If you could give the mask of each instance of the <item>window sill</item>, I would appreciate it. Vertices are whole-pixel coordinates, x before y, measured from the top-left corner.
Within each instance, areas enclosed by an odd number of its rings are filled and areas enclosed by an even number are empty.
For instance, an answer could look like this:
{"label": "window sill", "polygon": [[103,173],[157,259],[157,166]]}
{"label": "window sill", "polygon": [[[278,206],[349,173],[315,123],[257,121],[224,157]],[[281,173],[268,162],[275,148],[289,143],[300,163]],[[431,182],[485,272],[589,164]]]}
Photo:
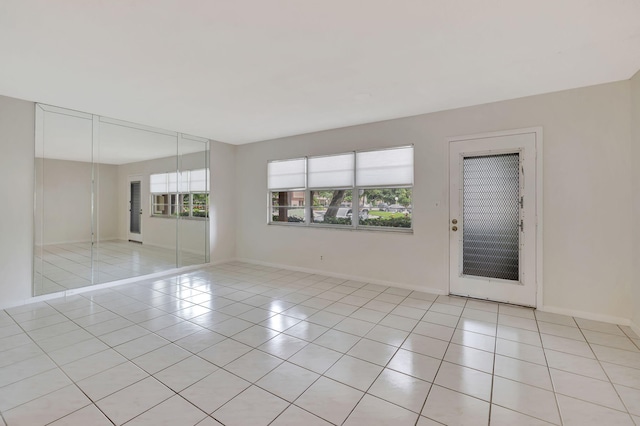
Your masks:
{"label": "window sill", "polygon": [[150,215],[149,218],[169,219],[176,220],[174,219],[179,218],[182,220],[202,221],[206,221],[210,218],[204,217],[198,217],[180,216],[176,216],[156,215]]}
{"label": "window sill", "polygon": [[413,228],[385,227],[359,226],[356,228],[350,225],[332,225],[310,224],[291,222],[269,222],[266,224],[270,226],[297,227],[307,229],[324,229],[339,230],[355,232],[374,232],[392,233],[413,235],[414,231]]}

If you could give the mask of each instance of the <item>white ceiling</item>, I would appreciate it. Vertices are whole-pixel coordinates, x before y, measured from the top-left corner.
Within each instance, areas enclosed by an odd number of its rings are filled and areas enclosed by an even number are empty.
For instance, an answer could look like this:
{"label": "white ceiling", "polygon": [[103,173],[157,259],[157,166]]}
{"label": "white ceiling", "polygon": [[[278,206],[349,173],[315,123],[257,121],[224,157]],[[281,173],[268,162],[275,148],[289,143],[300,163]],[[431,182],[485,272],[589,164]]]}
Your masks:
{"label": "white ceiling", "polygon": [[188,0],[0,0],[0,94],[52,104],[238,144],[358,124],[626,79],[640,69],[640,0]]}

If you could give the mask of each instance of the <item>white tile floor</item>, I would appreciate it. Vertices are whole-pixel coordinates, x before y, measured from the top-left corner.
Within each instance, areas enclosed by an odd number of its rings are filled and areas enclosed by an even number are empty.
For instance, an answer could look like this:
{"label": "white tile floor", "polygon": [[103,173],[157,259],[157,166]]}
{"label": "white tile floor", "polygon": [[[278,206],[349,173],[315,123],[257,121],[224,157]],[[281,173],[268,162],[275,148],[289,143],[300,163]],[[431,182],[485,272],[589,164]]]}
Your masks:
{"label": "white tile floor", "polygon": [[[165,271],[176,267],[176,251],[160,247],[140,244],[122,240],[102,241],[92,247],[90,243],[79,243],[57,244],[35,247],[34,267],[35,271],[34,283],[35,293],[39,295],[83,287],[92,285],[92,278],[95,284],[130,278],[153,273]],[[181,252],[180,266],[196,265],[205,263],[205,253],[199,254],[187,252]]]}
{"label": "white tile floor", "polygon": [[240,263],[230,263],[160,280],[146,281],[20,307],[0,312],[0,425],[254,425],[380,425],[491,424],[640,425],[640,338],[629,328],[494,303],[442,296]]}

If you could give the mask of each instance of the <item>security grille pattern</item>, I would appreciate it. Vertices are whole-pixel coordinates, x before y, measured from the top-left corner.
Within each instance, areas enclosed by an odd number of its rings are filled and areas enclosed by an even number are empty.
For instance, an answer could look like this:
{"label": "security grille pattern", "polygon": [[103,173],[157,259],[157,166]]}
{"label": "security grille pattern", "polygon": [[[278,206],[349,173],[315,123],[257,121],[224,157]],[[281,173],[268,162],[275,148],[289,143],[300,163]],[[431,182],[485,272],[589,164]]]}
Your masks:
{"label": "security grille pattern", "polygon": [[463,158],[463,274],[468,275],[519,281],[519,196],[519,154],[511,154]]}
{"label": "security grille pattern", "polygon": [[140,214],[141,205],[140,186],[140,181],[136,182],[131,182],[130,185],[131,196],[130,221],[130,232],[140,234],[140,223],[141,219]]}

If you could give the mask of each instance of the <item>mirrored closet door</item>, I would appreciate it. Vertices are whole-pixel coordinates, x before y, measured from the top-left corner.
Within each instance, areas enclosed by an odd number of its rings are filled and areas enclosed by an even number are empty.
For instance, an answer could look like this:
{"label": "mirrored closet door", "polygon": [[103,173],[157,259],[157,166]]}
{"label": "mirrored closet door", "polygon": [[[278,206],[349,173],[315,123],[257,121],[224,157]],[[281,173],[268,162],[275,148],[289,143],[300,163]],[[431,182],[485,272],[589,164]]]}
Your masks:
{"label": "mirrored closet door", "polygon": [[40,295],[166,271],[178,267],[209,263],[209,140],[201,138],[37,103],[36,115],[34,293]]}

